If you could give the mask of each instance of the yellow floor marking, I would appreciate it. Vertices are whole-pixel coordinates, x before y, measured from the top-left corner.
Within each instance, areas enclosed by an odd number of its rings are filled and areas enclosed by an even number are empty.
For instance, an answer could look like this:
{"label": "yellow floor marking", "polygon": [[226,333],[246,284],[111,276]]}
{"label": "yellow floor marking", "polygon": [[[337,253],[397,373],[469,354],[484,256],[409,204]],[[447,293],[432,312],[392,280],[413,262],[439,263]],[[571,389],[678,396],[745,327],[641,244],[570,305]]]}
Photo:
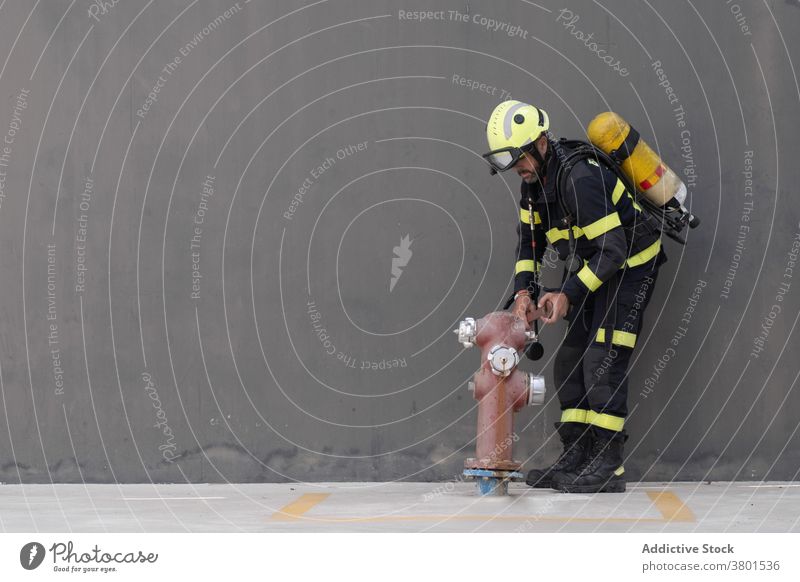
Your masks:
{"label": "yellow floor marking", "polygon": [[318,504],[328,498],[331,495],[327,493],[313,493],[311,494],[304,494],[298,499],[273,513],[271,517],[272,521],[293,521],[301,519],[301,516]]}
{"label": "yellow floor marking", "polygon": [[390,515],[367,517],[349,516],[303,516],[307,512],[331,495],[321,493],[305,494],[296,500],[273,513],[270,519],[274,521],[300,521],[330,523],[360,523],[426,521],[490,521],[545,522],[606,523],[655,523],[674,522],[696,522],[694,514],[680,499],[677,495],[669,491],[659,490],[651,490],[645,492],[664,517],[660,518],[586,517],[576,517],[535,515],[496,515],[468,514]]}
{"label": "yellow floor marking", "polygon": [[662,514],[665,521],[691,522],[695,522],[696,518],[692,511],[685,505],[675,493],[668,491],[647,491],[647,494],[658,509]]}

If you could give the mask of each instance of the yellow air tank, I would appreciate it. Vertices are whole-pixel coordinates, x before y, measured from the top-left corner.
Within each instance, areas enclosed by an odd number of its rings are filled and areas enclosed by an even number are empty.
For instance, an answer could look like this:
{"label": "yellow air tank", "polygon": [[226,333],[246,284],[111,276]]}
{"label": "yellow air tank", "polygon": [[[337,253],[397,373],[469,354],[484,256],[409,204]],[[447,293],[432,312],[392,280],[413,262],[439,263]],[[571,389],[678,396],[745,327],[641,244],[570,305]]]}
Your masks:
{"label": "yellow air tank", "polygon": [[622,170],[635,186],[640,194],[658,206],[666,206],[674,197],[682,207],[687,193],[685,185],[678,177],[660,158],[622,117],[612,112],[605,112],[596,116],[589,124],[587,134],[591,143],[619,162]]}

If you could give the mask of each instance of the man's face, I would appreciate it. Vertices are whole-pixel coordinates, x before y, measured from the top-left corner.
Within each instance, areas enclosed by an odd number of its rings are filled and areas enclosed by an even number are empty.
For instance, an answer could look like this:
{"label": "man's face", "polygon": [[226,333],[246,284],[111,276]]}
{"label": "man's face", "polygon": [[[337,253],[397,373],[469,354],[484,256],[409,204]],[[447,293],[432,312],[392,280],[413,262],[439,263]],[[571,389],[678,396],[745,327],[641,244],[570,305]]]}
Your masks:
{"label": "man's face", "polygon": [[[525,153],[513,167],[513,168],[524,182],[531,184],[538,182],[540,173],[542,169],[540,164],[534,158],[530,153]],[[533,146],[544,156],[546,149],[546,142],[540,138]]]}
{"label": "man's face", "polygon": [[539,164],[530,154],[526,153],[519,160],[513,167],[513,168],[524,182],[530,184],[538,182],[539,178],[538,173],[540,169]]}

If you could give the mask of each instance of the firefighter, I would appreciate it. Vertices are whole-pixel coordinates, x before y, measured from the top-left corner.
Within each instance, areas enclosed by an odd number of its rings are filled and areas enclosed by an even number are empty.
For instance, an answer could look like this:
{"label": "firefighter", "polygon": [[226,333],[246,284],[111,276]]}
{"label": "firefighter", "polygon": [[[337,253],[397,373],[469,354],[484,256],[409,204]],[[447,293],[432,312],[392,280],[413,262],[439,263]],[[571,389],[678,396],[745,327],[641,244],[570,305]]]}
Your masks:
{"label": "firefighter", "polygon": [[[625,491],[626,479],[623,464],[623,446],[628,437],[624,428],[627,414],[628,364],[641,331],[642,318],[653,291],[659,267],[666,260],[657,221],[643,210],[613,170],[590,158],[576,163],[558,189],[555,177],[567,153],[564,141],[552,138],[547,113],[535,106],[517,101],[505,101],[495,108],[486,126],[490,152],[484,155],[494,173],[514,170],[522,180],[513,305],[513,311],[530,325],[535,319],[549,325],[566,318],[567,331],[554,360],[554,378],[561,409],[561,419],[555,425],[564,450],[550,467],[530,470],[525,480],[530,486],[579,493]],[[539,273],[547,244],[552,245],[561,259],[567,262],[560,288],[547,290],[539,287]]]}

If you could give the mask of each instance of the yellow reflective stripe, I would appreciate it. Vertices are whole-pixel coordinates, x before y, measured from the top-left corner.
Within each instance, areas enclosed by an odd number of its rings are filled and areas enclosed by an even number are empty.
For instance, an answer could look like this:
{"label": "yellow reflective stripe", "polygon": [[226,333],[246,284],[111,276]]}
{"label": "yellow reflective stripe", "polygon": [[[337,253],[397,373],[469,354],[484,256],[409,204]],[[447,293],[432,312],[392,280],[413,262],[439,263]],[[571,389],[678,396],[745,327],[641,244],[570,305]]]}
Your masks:
{"label": "yellow reflective stripe", "polygon": [[616,211],[582,228],[585,235],[588,239],[592,239],[611,230],[616,227],[621,225],[619,214]]}
{"label": "yellow reflective stripe", "polygon": [[521,260],[516,262],[515,274],[519,274],[521,272],[532,272],[535,270],[534,261],[532,260]]}
{"label": "yellow reflective stripe", "polygon": [[577,274],[578,277],[590,291],[595,291],[601,286],[603,282],[589,269],[588,265],[584,265],[584,266]]}
{"label": "yellow reflective stripe", "polygon": [[636,254],[628,258],[625,264],[630,267],[635,267],[645,263],[657,256],[661,247],[661,240],[657,239],[653,244]]}
{"label": "yellow reflective stripe", "polygon": [[[530,211],[525,209],[520,209],[520,221],[526,224],[530,224]],[[538,212],[534,211],[534,224],[541,224],[541,218]]]}
{"label": "yellow reflective stripe", "polygon": [[624,474],[624,466],[621,466],[613,472],[615,476],[622,476],[620,475]]}
{"label": "yellow reflective stripe", "polygon": [[612,334],[612,344],[616,344],[625,347],[634,348],[635,346],[637,335],[629,332],[614,330]]}
{"label": "yellow reflective stripe", "polygon": [[623,182],[618,178],[614,189],[612,193],[612,201],[615,206],[618,203],[622,195],[625,191],[625,186]]}
{"label": "yellow reflective stripe", "polygon": [[561,422],[569,422],[586,423],[586,416],[589,411],[581,409],[566,409],[562,411]]}
{"label": "yellow reflective stripe", "polygon": [[587,423],[602,428],[619,432],[623,430],[625,418],[602,413],[597,413],[593,411],[587,411],[586,420]]}
{"label": "yellow reflective stripe", "polygon": [[630,199],[635,209],[641,212],[642,210],[641,206],[637,203],[634,197],[631,193],[626,191],[624,183],[618,178],[614,189],[612,193],[612,203],[616,206],[624,193],[628,192],[627,193],[628,198]]}
{"label": "yellow reflective stripe", "polygon": [[[565,240],[569,238],[568,231],[567,229],[552,228],[546,232],[546,236],[549,242],[552,243],[563,239]],[[574,226],[572,227],[575,238],[579,238],[583,235],[583,231],[580,227]]]}
{"label": "yellow reflective stripe", "polygon": [[[613,344],[625,347],[634,348],[637,337],[637,335],[629,332],[618,330],[614,330],[612,334],[612,344]],[[606,340],[605,328],[599,328],[595,337],[597,342],[604,343]]]}
{"label": "yellow reflective stripe", "polygon": [[642,211],[642,207],[637,203],[634,197],[629,193],[628,192],[628,196],[631,200],[633,205],[636,210],[641,212]]}

